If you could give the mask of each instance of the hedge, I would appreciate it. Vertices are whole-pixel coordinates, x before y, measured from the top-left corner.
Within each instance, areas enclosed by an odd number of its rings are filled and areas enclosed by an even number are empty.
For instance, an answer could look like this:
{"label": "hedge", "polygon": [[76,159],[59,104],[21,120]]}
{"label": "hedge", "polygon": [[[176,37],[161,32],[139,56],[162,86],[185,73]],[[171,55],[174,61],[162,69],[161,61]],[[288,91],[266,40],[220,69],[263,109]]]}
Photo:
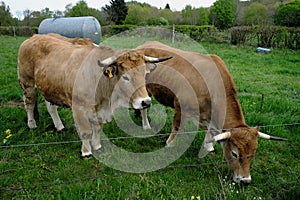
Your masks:
{"label": "hedge", "polygon": [[[271,26],[267,27],[245,26],[233,27],[226,31],[219,31],[213,26],[176,25],[175,28],[176,32],[180,32],[199,42],[205,41],[219,43],[229,43],[235,45],[243,45],[258,46],[270,48],[287,48],[296,50],[300,50],[300,28],[298,27],[295,28],[291,27]],[[0,27],[0,35],[21,36],[30,36],[38,32],[38,27],[29,27],[26,26],[22,27]],[[102,35],[105,37],[109,37],[120,33],[125,31],[134,29],[139,28],[139,26],[133,25],[112,25],[110,26],[102,26]],[[157,27],[152,26],[153,30],[158,31],[159,28],[164,28],[172,30],[173,26],[170,25]]]}
{"label": "hedge", "polygon": [[[228,32],[221,32],[217,30],[214,26],[208,26],[210,25],[204,26],[182,25],[176,25],[175,27],[175,31],[178,32],[182,33],[190,37],[190,38],[199,42],[207,41],[214,42],[222,42],[229,43],[230,39],[230,35],[229,37]],[[137,28],[141,28],[140,26],[132,25],[111,25],[107,26],[102,26],[102,33],[104,37],[109,37],[120,33],[128,30],[132,30]],[[154,31],[156,31],[157,32],[159,28],[165,28],[170,30],[174,29],[173,28],[172,24],[167,26],[147,26],[152,28],[150,29]]]}
{"label": "hedge", "polygon": [[103,26],[101,27],[102,35],[106,37],[109,37],[120,33],[128,30],[132,30],[136,28],[138,28],[138,26],[134,25],[109,25],[107,26]]}
{"label": "hedge", "polygon": [[[208,26],[210,25],[205,26],[201,26],[185,25],[176,25],[175,27],[175,31],[188,35],[191,38],[199,42],[209,38],[212,34],[213,36],[216,31],[217,33],[217,29],[213,26]],[[173,26],[169,26],[166,28],[170,29],[173,29]]]}
{"label": "hedge", "polygon": [[38,33],[38,27],[19,26],[0,26],[0,35],[18,36],[31,36]]}
{"label": "hedge", "polygon": [[287,48],[296,50],[300,49],[300,28],[290,27],[273,26],[267,27],[259,27],[241,26],[239,27],[234,27],[229,30],[231,37],[230,43],[234,45],[248,45],[265,47],[272,48]]}

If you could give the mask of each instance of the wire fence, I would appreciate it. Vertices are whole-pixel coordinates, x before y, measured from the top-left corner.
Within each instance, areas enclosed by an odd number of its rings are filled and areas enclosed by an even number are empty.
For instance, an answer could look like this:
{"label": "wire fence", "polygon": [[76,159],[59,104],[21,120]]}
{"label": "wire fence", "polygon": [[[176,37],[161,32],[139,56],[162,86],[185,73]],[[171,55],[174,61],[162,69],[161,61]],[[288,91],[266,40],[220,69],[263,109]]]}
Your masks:
{"label": "wire fence", "polygon": [[[82,141],[80,140],[76,140],[72,141],[68,141],[52,142],[39,143],[27,144],[20,144],[4,146],[0,146],[0,149],[7,148],[29,147],[35,146],[50,145],[59,145],[64,144],[79,143]],[[106,141],[104,140],[118,140],[135,139],[140,138],[138,139],[146,138],[162,136],[167,136],[171,134],[172,133],[156,133],[158,134],[153,134],[138,136],[126,136],[109,138],[105,139],[106,138],[100,140]],[[294,123],[290,124],[281,124],[269,125],[259,126],[259,128],[281,127],[286,126],[295,126],[300,125],[300,123]],[[187,132],[179,132],[177,133],[178,135],[183,134],[194,134],[200,132],[198,131],[191,131]],[[223,129],[220,131],[229,131],[233,129],[231,129]],[[207,130],[203,130],[201,131],[207,132]]]}
{"label": "wire fence", "polygon": [[[104,179],[120,177],[127,174],[131,174],[130,173],[124,172],[119,172],[121,173],[117,173],[109,175],[101,175],[91,176],[75,179],[68,181],[53,181],[56,183],[42,184],[38,184],[30,186],[9,187],[9,188],[0,187],[0,192],[6,193],[13,192],[22,191],[26,191],[36,189],[48,189],[55,186],[62,185],[69,185],[77,183],[86,182],[92,182],[99,179]],[[170,165],[160,170],[174,169],[183,168],[199,168],[199,167],[211,165],[212,166],[218,171],[218,175],[219,179],[222,174],[219,168],[219,166],[223,165],[227,163],[226,161],[222,160],[223,161],[214,162],[210,162],[194,164],[184,164]],[[15,171],[15,170],[11,169],[10,170],[6,170],[5,172],[0,173],[0,177],[4,174]],[[282,148],[299,148],[300,150],[300,146],[286,146]],[[274,149],[280,149],[278,148],[271,148]]]}
{"label": "wire fence", "polygon": [[[69,185],[82,182],[92,182],[99,179],[105,179],[118,177],[131,173],[123,172],[113,174],[109,175],[101,175],[89,176],[71,180],[69,181],[53,181],[56,183],[42,184],[38,184],[30,186],[14,186],[6,188],[0,186],[0,192],[5,193],[21,191],[26,191],[36,189],[48,189],[55,186],[62,185]],[[218,177],[220,180],[220,170],[218,166],[224,165],[228,162],[223,159],[223,160],[216,162],[215,161],[211,162],[200,163],[192,164],[180,164],[170,165],[160,170],[184,168],[193,168],[191,167],[199,168],[199,167],[212,165],[218,172]],[[75,141],[50,142],[46,143],[27,144],[23,144],[4,146],[0,146],[0,149],[16,148],[25,147],[31,147],[45,145],[60,145],[64,144],[81,143],[80,139]],[[148,135],[140,137],[133,136],[123,137],[110,138],[104,140],[120,140],[138,138],[142,138],[162,136],[168,136],[170,133],[164,133],[162,134]],[[272,150],[285,149],[300,149],[300,146],[294,146],[285,146],[269,148],[262,148],[268,151]],[[295,126],[300,125],[300,123],[295,123],[291,124],[282,124],[268,125],[262,126],[259,128],[264,128],[284,126]],[[8,174],[13,173],[19,169],[9,169],[4,171],[0,172],[0,177]],[[187,134],[196,133],[199,131],[193,131],[189,132],[182,132],[177,134]],[[256,155],[247,155],[255,158]],[[259,152],[255,154],[260,154]]]}

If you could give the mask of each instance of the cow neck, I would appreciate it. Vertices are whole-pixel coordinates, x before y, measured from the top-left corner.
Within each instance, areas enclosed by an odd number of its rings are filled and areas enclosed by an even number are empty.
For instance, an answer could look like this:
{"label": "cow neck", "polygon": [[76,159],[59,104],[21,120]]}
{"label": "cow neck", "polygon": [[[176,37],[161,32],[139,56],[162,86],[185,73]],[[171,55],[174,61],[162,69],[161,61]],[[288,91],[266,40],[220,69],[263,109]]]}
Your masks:
{"label": "cow neck", "polygon": [[246,123],[245,122],[244,116],[242,110],[242,109],[238,100],[238,98],[235,91],[235,93],[227,96],[227,103],[226,116],[225,123],[223,128],[226,129],[236,128],[241,127],[248,127]]}

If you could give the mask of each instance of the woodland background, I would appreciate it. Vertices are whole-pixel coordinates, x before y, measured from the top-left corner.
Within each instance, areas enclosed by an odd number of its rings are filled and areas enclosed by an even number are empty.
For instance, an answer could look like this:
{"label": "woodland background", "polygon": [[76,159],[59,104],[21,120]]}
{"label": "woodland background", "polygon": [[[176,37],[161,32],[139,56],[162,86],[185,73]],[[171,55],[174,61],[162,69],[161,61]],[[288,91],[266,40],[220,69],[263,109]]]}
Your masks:
{"label": "woodland background", "polygon": [[4,1],[0,2],[0,35],[6,35],[29,36],[37,32],[40,22],[47,18],[89,16],[94,16],[100,23],[102,27],[102,36],[108,37],[121,32],[141,26],[163,26],[170,29],[175,25],[177,31],[185,33],[193,39],[200,42],[204,40],[211,42],[221,42],[230,43],[236,45],[247,45],[282,48],[300,49],[300,0],[250,0],[246,1],[234,0],[217,0],[211,7],[205,8],[202,7],[198,8],[188,5],[182,11],[174,11],[168,4],[163,8],[158,8],[149,4],[132,1],[127,3],[123,0],[111,0],[110,4],[98,9],[90,8],[84,0],[80,0],[74,5],[70,4],[66,5],[63,11],[57,10],[53,11],[48,8],[36,11],[26,9],[17,13],[17,17],[13,17],[9,5],[6,5]]}

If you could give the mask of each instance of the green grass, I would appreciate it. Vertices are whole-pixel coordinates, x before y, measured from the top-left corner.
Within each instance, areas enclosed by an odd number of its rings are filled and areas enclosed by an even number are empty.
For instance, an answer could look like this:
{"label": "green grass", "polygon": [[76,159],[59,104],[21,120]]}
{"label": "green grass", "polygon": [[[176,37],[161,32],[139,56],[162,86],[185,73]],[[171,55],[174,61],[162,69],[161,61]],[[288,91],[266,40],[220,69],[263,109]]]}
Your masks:
{"label": "green grass", "polygon": [[[199,197],[203,199],[266,199],[300,199],[300,193],[300,149],[300,125],[283,125],[300,123],[300,51],[294,51],[274,49],[271,54],[258,54],[253,47],[238,47],[221,44],[202,44],[203,48],[193,43],[187,47],[180,43],[178,45],[193,51],[206,52],[219,55],[225,62],[235,81],[240,101],[247,122],[251,127],[260,124],[260,111],[261,95],[264,94],[264,100],[262,118],[262,131],[276,136],[288,138],[286,142],[260,140],[258,150],[251,167],[252,182],[247,188],[231,182],[232,177],[231,172],[224,160],[221,147],[216,145],[217,153],[201,159],[197,156],[205,134],[199,132],[189,149],[176,161],[166,168],[153,172],[137,174],[126,173],[110,168],[93,158],[86,160],[80,158],[81,145],[75,128],[70,110],[66,108],[59,108],[61,117],[66,127],[65,131],[59,132],[55,130],[42,98],[39,96],[39,103],[40,119],[36,130],[28,130],[26,123],[26,114],[22,104],[22,93],[17,81],[17,53],[19,45],[27,38],[0,36],[0,121],[0,145],[3,147],[11,145],[46,143],[66,141],[75,141],[67,144],[54,144],[18,147],[0,148],[0,199],[190,199]],[[146,152],[163,147],[167,136],[161,136],[145,139],[134,139],[112,140],[114,144],[134,152]],[[103,43],[112,47],[133,48],[144,42],[138,39],[113,38]],[[111,138],[126,136],[117,126],[114,122],[105,125],[104,130]],[[164,134],[171,131],[172,109],[167,109],[168,116],[167,121],[160,133]],[[10,129],[12,135],[4,144],[5,132]],[[154,114],[151,120],[156,120]]]}

